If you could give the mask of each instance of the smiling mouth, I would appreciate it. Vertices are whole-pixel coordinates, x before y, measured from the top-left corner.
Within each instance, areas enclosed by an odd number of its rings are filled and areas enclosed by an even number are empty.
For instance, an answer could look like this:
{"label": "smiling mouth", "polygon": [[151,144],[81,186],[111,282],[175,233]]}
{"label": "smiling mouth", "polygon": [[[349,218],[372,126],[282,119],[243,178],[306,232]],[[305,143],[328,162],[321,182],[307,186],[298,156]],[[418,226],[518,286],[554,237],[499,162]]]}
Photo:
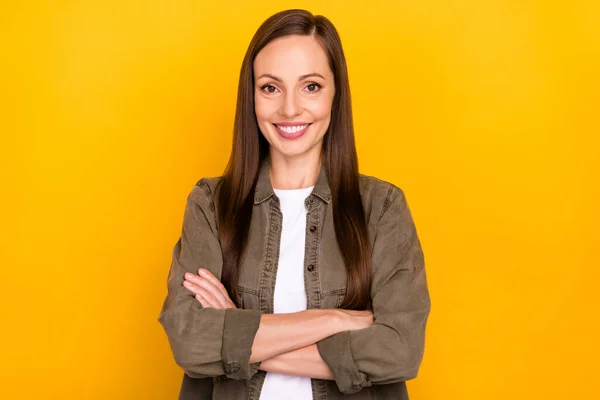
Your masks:
{"label": "smiling mouth", "polygon": [[284,125],[274,124],[278,129],[284,132],[292,134],[292,133],[296,133],[303,130],[311,124],[291,125]]}
{"label": "smiling mouth", "polygon": [[295,124],[297,125],[289,124],[281,125],[283,124],[273,124],[276,128],[277,132],[283,137],[287,139],[294,139],[299,137],[303,135],[311,124],[309,122],[304,124]]}

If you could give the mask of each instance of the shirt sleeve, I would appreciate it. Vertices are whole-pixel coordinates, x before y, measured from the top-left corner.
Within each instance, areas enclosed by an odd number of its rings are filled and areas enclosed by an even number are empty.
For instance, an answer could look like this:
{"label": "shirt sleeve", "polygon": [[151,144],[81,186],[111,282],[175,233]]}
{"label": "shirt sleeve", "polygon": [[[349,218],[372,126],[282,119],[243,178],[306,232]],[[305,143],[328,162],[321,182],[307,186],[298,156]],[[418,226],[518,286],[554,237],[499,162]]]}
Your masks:
{"label": "shirt sleeve", "polygon": [[257,372],[260,363],[249,364],[252,344],[260,322],[261,310],[203,308],[192,292],[183,286],[185,272],[197,274],[200,267],[205,268],[220,280],[222,269],[222,254],[217,232],[216,222],[210,188],[202,178],[192,190],[187,198],[181,235],[172,252],[172,260],[167,281],[168,292],[158,319],[165,331],[176,363],[192,378],[199,378],[225,375],[232,379],[248,379]]}
{"label": "shirt sleeve", "polygon": [[340,391],[346,394],[355,393],[373,384],[387,384],[415,378],[423,358],[426,322],[430,311],[430,298],[428,290],[422,249],[412,217],[403,191],[393,185],[387,201],[389,206],[384,210],[376,229],[372,255],[373,273],[371,296],[375,321],[372,326],[360,330],[340,332],[316,343],[322,358],[329,367]]}

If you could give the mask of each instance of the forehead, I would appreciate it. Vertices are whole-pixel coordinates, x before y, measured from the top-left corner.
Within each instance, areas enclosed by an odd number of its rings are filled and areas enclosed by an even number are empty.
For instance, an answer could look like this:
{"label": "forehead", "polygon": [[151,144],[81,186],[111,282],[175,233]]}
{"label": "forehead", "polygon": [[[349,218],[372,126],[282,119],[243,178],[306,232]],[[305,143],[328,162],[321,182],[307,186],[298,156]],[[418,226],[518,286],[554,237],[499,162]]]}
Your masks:
{"label": "forehead", "polygon": [[320,73],[325,76],[332,75],[329,65],[327,54],[316,38],[312,36],[298,35],[290,35],[273,40],[258,53],[255,59],[253,67],[256,77],[264,73],[268,73],[284,77],[288,76],[296,78],[301,75],[315,72]]}

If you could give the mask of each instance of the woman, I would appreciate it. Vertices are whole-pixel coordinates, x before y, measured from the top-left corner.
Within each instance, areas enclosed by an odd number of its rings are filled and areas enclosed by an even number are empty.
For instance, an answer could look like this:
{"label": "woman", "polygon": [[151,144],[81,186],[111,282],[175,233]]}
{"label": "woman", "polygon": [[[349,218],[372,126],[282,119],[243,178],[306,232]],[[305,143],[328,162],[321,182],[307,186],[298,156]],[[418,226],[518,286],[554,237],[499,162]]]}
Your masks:
{"label": "woman", "polygon": [[339,36],[329,20],[302,10],[289,10],[273,15],[262,24],[250,43],[241,69],[232,151],[224,176],[200,179],[187,198],[181,236],[175,246],[168,281],[168,292],[159,319],[167,334],[176,362],[185,372],[179,399],[408,399],[405,381],[415,377],[423,356],[425,329],[430,307],[422,249],[403,191],[388,182],[360,174],[355,146],[347,68]]}

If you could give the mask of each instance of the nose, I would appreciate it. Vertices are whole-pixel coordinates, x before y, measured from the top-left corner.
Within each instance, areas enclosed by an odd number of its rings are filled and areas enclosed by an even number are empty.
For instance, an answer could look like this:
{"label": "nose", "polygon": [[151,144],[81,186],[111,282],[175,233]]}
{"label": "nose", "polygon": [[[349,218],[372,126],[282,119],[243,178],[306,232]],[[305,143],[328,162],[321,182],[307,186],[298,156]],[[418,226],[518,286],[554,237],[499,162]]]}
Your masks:
{"label": "nose", "polygon": [[301,111],[301,107],[300,100],[297,95],[294,91],[287,91],[284,96],[280,111],[282,115],[289,118],[298,115]]}

